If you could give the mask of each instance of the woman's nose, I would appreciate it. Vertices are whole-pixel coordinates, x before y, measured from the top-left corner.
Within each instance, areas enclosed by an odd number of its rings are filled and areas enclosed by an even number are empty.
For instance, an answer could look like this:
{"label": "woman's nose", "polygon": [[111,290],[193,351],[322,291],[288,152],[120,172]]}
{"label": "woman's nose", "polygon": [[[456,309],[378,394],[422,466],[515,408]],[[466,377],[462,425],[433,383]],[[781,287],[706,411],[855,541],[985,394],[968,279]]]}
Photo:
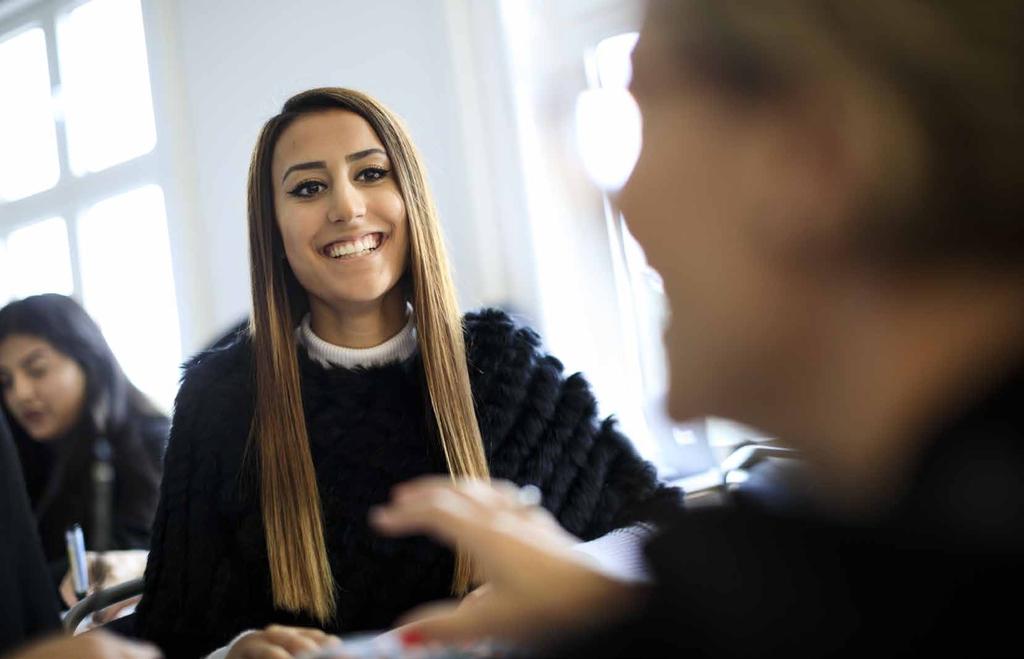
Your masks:
{"label": "woman's nose", "polygon": [[357,187],[347,181],[334,187],[328,217],[330,222],[349,222],[364,216],[366,212],[366,206],[364,196]]}
{"label": "woman's nose", "polygon": [[29,378],[19,375],[15,375],[10,384],[9,395],[12,401],[20,403],[29,400],[35,393]]}

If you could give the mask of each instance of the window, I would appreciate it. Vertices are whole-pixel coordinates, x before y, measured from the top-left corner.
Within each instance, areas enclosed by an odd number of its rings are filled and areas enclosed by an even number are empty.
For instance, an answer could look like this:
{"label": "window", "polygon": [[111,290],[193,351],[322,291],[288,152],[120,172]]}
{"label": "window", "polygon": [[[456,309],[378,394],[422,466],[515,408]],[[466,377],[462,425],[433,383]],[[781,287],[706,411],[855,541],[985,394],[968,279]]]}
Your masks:
{"label": "window", "polygon": [[[634,403],[642,408],[657,449],[651,457],[660,466],[662,475],[668,478],[682,477],[717,467],[718,462],[739,443],[761,439],[753,429],[722,419],[713,418],[682,425],[673,423],[664,410],[668,386],[666,366],[667,358],[662,341],[662,328],[667,316],[667,304],[660,277],[647,263],[642,248],[629,231],[624,219],[605,196],[605,217],[613,250],[619,307],[632,322],[625,323],[625,337],[639,365],[641,382]],[[576,105],[576,126],[578,150],[589,177],[605,191],[616,190],[626,183],[641,150],[641,118],[639,109],[627,89],[632,75],[630,58],[639,33],[627,32],[603,39],[584,56],[588,89],[580,93]]]}
{"label": "window", "polygon": [[13,297],[20,298],[40,293],[51,292],[69,295],[74,291],[67,230],[63,218],[54,217],[33,222],[8,233],[6,244],[7,270],[15,275],[7,280],[11,288],[9,292]]}
{"label": "window", "polygon": [[640,116],[627,87],[631,74],[631,54],[646,3],[640,0],[502,0],[491,3],[450,3],[452,30],[466,41],[456,56],[458,88],[462,97],[474,100],[461,123],[479,181],[466,187],[481,215],[497,219],[486,234],[493,239],[484,246],[492,272],[509,282],[493,301],[513,308],[539,330],[546,348],[564,364],[567,373],[582,372],[590,383],[602,416],[613,414],[640,454],[658,468],[660,477],[671,480],[713,470],[737,439],[754,438],[749,432],[713,419],[679,426],[664,412],[667,379],[661,329],[666,307],[659,276],[647,266],[642,249],[630,235],[609,194],[600,194],[589,181],[597,181],[606,191],[620,186],[628,177],[640,149]]}
{"label": "window", "polygon": [[155,120],[141,0],[88,0],[84,2],[35,2],[0,19],[0,88],[5,90],[0,117],[0,305],[35,293],[54,292],[75,296],[97,321],[129,378],[166,411],[174,397],[182,351],[165,200],[157,157],[160,148]]}
{"label": "window", "polygon": [[0,160],[0,200],[15,200],[52,188],[58,181],[60,174],[57,152],[56,130],[52,119],[53,109],[44,31],[39,28],[29,28],[0,42],[0,88],[5,90],[5,101],[0,106],[0,142],[4,145],[3,156]]}

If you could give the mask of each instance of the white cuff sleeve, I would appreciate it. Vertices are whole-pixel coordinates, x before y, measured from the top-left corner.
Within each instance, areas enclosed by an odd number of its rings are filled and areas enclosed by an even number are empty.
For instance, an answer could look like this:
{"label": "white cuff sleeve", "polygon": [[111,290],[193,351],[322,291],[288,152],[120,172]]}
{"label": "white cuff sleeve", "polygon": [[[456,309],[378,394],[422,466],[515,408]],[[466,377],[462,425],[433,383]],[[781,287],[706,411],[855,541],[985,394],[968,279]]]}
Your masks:
{"label": "white cuff sleeve", "polygon": [[651,526],[641,524],[618,529],[594,540],[576,545],[573,549],[587,555],[598,570],[616,579],[632,582],[650,582],[650,576],[642,550],[646,540],[654,530]]}

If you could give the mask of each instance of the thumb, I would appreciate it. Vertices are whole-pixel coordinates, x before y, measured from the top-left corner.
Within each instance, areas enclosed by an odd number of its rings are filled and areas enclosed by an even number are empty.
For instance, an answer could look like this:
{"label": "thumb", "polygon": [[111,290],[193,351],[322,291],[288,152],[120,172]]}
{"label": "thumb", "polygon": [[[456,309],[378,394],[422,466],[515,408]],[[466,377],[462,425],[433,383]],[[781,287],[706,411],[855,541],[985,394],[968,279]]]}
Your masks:
{"label": "thumb", "polygon": [[394,630],[406,645],[428,642],[435,642],[443,644],[455,644],[478,639],[480,635],[457,612],[457,605],[437,603],[419,607],[403,618],[404,624]]}
{"label": "thumb", "polygon": [[522,624],[523,613],[502,597],[489,594],[462,605],[457,602],[437,603],[416,609],[403,620],[407,623],[398,629],[404,641],[409,642],[410,635],[422,642],[436,642],[448,644],[458,644],[489,639],[513,640],[523,635]]}
{"label": "thumb", "polygon": [[70,573],[68,573],[62,580],[59,589],[60,594],[63,601],[68,607],[74,606],[79,600],[73,589]]}
{"label": "thumb", "polygon": [[457,600],[441,600],[420,605],[408,611],[397,620],[398,625],[394,630],[400,632],[417,624],[424,621],[452,614],[460,606],[461,602]]}

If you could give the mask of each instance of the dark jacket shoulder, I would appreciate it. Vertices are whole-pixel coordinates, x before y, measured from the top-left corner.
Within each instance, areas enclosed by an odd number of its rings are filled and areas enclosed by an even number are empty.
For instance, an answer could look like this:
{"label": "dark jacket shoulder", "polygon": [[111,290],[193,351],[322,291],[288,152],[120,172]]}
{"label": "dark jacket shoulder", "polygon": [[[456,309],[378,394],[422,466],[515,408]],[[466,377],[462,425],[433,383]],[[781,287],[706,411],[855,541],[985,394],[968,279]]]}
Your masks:
{"label": "dark jacket shoulder", "polygon": [[592,539],[622,525],[651,518],[679,505],[680,492],[659,485],[654,468],[638,455],[630,440],[621,433],[613,417],[600,419],[598,403],[585,377],[580,372],[565,376],[563,364],[544,350],[538,334],[501,310],[487,309],[465,315],[468,368],[477,414],[492,476],[539,487],[543,493],[543,503],[566,529],[584,539]]}
{"label": "dark jacket shoulder", "polygon": [[248,337],[240,336],[228,344],[201,352],[186,362],[180,388],[175,401],[174,423],[181,421],[185,412],[193,412],[197,409],[232,411],[238,406],[243,404],[251,412],[253,390],[253,376],[251,343]]}
{"label": "dark jacket shoulder", "polygon": [[479,368],[500,363],[522,364],[524,360],[539,357],[542,343],[538,334],[532,329],[503,310],[495,308],[485,308],[465,314],[463,321],[465,333],[468,361]]}
{"label": "dark jacket shoulder", "polygon": [[240,384],[248,385],[252,368],[252,352],[250,339],[244,335],[237,335],[230,341],[197,353],[185,363],[180,394],[188,388],[227,387],[234,387]]}

